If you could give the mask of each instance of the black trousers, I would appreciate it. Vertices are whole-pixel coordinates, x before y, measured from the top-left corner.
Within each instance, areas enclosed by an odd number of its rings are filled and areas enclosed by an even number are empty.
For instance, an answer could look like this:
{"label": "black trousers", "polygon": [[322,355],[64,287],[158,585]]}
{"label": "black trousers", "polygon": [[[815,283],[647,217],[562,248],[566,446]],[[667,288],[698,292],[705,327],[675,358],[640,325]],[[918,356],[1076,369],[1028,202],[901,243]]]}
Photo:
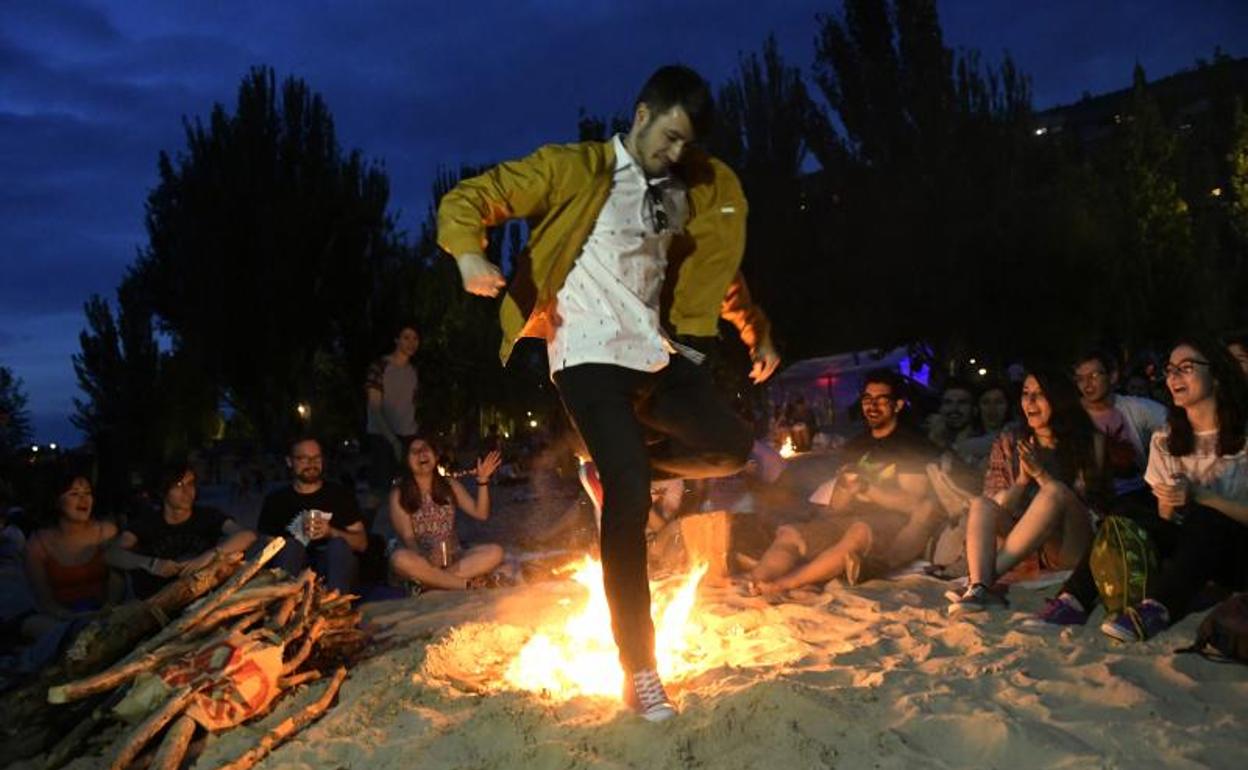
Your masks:
{"label": "black trousers", "polygon": [[1168,609],[1172,623],[1190,612],[1192,601],[1210,580],[1230,590],[1240,590],[1245,587],[1248,570],[1248,527],[1212,508],[1189,503],[1183,510],[1183,521],[1179,528],[1174,551],[1164,566],[1154,591],[1154,598]]}
{"label": "black trousers", "polygon": [[[613,632],[626,673],[655,668],[654,639],[646,561],[645,524],[651,502],[650,483],[652,478],[707,478],[732,474],[744,467],[753,443],[750,427],[725,404],[712,384],[709,372],[674,353],[670,364],[659,372],[647,373],[607,364],[581,364],[554,373],[554,380],[567,411],[595,462],[603,488],[601,547],[605,592],[611,613]],[[658,434],[658,440],[648,441],[647,433]]]}

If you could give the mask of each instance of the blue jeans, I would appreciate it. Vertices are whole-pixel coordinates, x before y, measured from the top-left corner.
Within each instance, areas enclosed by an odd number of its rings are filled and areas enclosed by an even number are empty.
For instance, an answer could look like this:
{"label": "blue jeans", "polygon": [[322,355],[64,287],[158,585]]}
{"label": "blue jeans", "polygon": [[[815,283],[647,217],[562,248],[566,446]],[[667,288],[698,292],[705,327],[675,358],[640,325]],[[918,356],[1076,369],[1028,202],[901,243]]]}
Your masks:
{"label": "blue jeans", "polygon": [[350,593],[358,576],[359,558],[346,541],[338,537],[332,537],[325,540],[310,542],[307,547],[292,538],[288,538],[286,544],[273,560],[273,566],[279,567],[292,576],[297,576],[304,568],[311,566],[315,573],[323,578],[327,587],[343,593]]}

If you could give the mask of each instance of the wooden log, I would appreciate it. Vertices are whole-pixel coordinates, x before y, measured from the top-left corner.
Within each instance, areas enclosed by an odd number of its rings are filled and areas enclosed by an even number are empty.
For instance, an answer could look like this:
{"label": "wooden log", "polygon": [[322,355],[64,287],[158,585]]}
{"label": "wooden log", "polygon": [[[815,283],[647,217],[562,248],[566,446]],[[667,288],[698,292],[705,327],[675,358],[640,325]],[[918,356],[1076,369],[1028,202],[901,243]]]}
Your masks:
{"label": "wooden log", "polygon": [[304,591],[299,608],[292,619],[283,629],[281,633],[282,637],[288,642],[302,635],[310,622],[312,608],[315,597],[315,574],[309,568],[300,576],[304,586]]}
{"label": "wooden log", "polygon": [[339,616],[325,617],[327,631],[334,630],[343,630],[358,627],[363,617],[361,611],[356,611],[351,613]]}
{"label": "wooden log", "polygon": [[228,633],[232,635],[244,633],[248,628],[261,621],[265,616],[265,610],[262,608],[242,618],[229,628]]}
{"label": "wooden log", "polygon": [[235,600],[216,609],[202,618],[188,629],[187,633],[200,634],[207,633],[225,621],[237,616],[251,613],[277,600],[296,593],[300,590],[300,584],[293,582],[284,584],[264,587],[253,591],[240,591],[234,598]]}
{"label": "wooden log", "polygon": [[284,547],[286,541],[280,537],[274,537],[259,553],[235,572],[226,582],[196,605],[188,608],[185,613],[154,636],[138,646],[129,658],[134,659],[150,651],[185,632],[222,605]]}
{"label": "wooden log", "polygon": [[282,675],[288,675],[294,673],[307,659],[314,645],[319,639],[324,631],[326,623],[325,618],[317,618],[311,626],[308,632],[304,637],[299,649],[291,659],[283,664]]}
{"label": "wooden log", "polygon": [[142,639],[161,626],[162,621],[199,597],[217,587],[237,569],[242,558],[241,554],[232,554],[217,560],[198,572],[178,578],[144,601],[121,605],[89,625],[75,640],[61,661],[41,672],[35,680],[0,699],[0,747],[5,749],[0,755],[13,759],[24,758],[38,753],[64,734],[64,730],[39,728],[43,722],[55,721],[47,707],[48,688],[98,672],[123,658]]}
{"label": "wooden log", "polygon": [[121,770],[127,768],[147,743],[167,724],[185,710],[198,690],[207,685],[207,681],[195,686],[185,686],[176,691],[158,708],[142,722],[138,726],[126,739],[120,742],[120,747],[108,766],[109,770]]}
{"label": "wooden log", "polygon": [[47,696],[48,703],[53,704],[67,703],[116,688],[135,678],[140,674],[154,669],[168,660],[193,651],[203,646],[205,642],[201,639],[191,642],[166,645],[132,661],[121,663],[88,677],[49,688]]}
{"label": "wooden log", "polygon": [[111,708],[120,698],[111,697],[77,720],[72,729],[68,730],[45,757],[43,766],[44,770],[56,770],[66,764],[78,755],[80,745],[89,737],[94,734],[111,715]]}
{"label": "wooden log", "polygon": [[321,697],[297,714],[284,720],[262,738],[259,744],[218,770],[249,770],[270,753],[275,748],[324,714],[332,703],[348,673],[346,667],[339,667]]}
{"label": "wooden log", "polygon": [[313,681],[319,680],[323,675],[319,670],[312,669],[305,671],[280,678],[278,684],[281,689],[286,690]]}
{"label": "wooden log", "polygon": [[287,625],[301,599],[301,595],[297,594],[292,594],[282,601],[265,626],[273,631],[279,631]]}
{"label": "wooden log", "polygon": [[178,770],[187,752],[198,725],[191,717],[183,715],[176,720],[170,727],[162,741],[153,760],[149,766],[150,770]]}

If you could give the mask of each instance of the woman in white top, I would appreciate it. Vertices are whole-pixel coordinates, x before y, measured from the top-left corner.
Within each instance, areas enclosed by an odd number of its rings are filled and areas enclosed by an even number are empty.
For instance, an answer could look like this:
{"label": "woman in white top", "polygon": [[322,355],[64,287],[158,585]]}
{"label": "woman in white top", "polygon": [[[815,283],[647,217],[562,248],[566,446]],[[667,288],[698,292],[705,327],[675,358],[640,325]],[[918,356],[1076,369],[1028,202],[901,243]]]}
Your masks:
{"label": "woman in white top", "polygon": [[1208,581],[1215,580],[1233,589],[1246,585],[1248,558],[1248,455],[1245,451],[1245,428],[1248,423],[1248,381],[1226,349],[1212,340],[1185,339],[1173,348],[1164,369],[1167,386],[1174,400],[1165,429],[1153,434],[1145,478],[1157,500],[1160,517],[1180,524],[1176,550],[1166,562],[1149,599],[1104,622],[1102,632],[1122,641],[1146,640],[1188,612],[1191,601]]}

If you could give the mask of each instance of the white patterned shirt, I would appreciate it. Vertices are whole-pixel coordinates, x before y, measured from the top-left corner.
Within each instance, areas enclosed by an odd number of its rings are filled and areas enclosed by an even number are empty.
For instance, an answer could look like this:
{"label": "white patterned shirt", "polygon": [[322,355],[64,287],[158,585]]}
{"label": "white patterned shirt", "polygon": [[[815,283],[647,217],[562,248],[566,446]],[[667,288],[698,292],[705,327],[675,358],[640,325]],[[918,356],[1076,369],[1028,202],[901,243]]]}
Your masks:
{"label": "white patterned shirt", "polygon": [[[558,295],[556,309],[562,320],[547,348],[551,374],[574,365],[589,363],[612,364],[648,373],[666,368],[675,349],[660,326],[660,295],[666,271],[668,246],[672,235],[683,230],[688,218],[688,203],[683,182],[671,176],[648,180],[617,134],[613,141],[616,161],[611,191],[585,244]],[[647,185],[654,186],[660,193],[667,226],[659,232],[654,212],[657,207],[646,201]]]}

